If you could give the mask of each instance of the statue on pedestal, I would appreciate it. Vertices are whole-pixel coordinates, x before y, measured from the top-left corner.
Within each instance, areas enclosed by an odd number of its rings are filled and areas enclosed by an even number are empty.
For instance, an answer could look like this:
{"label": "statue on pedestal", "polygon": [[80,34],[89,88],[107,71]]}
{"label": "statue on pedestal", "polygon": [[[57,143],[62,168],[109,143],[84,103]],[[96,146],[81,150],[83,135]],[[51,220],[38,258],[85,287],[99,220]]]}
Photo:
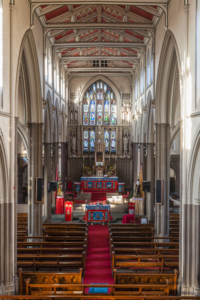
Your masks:
{"label": "statue on pedestal", "polygon": [[129,139],[127,134],[125,134],[123,140],[124,151],[124,155],[127,155],[128,151],[128,149]]}
{"label": "statue on pedestal", "polygon": [[71,140],[71,144],[72,154],[75,155],[76,153],[76,138],[75,134],[73,134]]}
{"label": "statue on pedestal", "polygon": [[135,186],[134,193],[134,197],[140,197],[141,196],[140,189],[141,184],[140,183],[139,178],[138,178]]}
{"label": "statue on pedestal", "polygon": [[64,195],[62,187],[62,182],[63,181],[59,180],[57,182],[57,196],[63,196]]}

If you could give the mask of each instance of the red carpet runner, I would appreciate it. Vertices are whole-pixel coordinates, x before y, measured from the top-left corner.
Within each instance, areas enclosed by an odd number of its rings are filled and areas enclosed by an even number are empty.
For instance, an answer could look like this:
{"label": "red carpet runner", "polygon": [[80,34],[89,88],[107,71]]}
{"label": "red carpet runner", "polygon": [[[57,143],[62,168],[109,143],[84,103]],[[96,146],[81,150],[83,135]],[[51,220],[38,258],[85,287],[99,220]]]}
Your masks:
{"label": "red carpet runner", "polygon": [[84,284],[97,283],[104,283],[113,284],[114,280],[112,277],[111,267],[110,254],[109,243],[108,226],[98,225],[90,225],[88,230],[89,234],[87,258],[86,264],[85,275],[83,282]]}

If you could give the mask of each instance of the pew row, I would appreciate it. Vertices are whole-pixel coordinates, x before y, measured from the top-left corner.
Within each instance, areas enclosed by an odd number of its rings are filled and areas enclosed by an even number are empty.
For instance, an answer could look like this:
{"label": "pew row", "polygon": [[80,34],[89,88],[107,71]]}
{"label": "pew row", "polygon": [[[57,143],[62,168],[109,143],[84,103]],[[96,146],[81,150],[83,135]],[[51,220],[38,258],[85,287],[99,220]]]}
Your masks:
{"label": "pew row", "polygon": [[128,269],[130,268],[147,270],[158,269],[163,273],[165,271],[171,269],[178,269],[179,265],[179,255],[151,255],[153,254],[145,255],[134,255],[126,254],[128,255],[119,254],[115,254],[115,252],[113,252],[112,257],[112,270],[116,269],[117,268]]}
{"label": "pew row", "polygon": [[169,284],[167,278],[165,283],[159,284],[119,284],[117,285],[109,284],[55,284],[57,283],[51,284],[39,284],[41,283],[33,284],[30,283],[30,279],[26,279],[26,295],[64,295],[71,294],[88,295],[87,290],[88,288],[92,288],[96,287],[101,288],[108,288],[112,291],[108,295],[127,295],[125,294],[132,295],[169,295]]}
{"label": "pew row", "polygon": [[42,283],[40,284],[47,283],[58,283],[56,284],[68,283],[73,284],[71,283],[77,284],[81,284],[82,282],[83,271],[81,268],[78,270],[70,270],[63,272],[51,272],[47,271],[43,272],[41,271],[37,272],[25,271],[21,268],[18,269],[19,283],[19,292],[22,296],[26,294],[26,279],[30,278],[30,283]]}
{"label": "pew row", "polygon": [[85,262],[86,258],[85,253],[83,250],[82,254],[64,254],[66,255],[49,254],[45,255],[41,254],[25,254],[27,255],[21,254],[17,254],[17,266],[21,268],[32,269],[34,273],[35,272],[42,269],[47,268],[59,268],[60,272],[63,269],[78,268],[82,268],[84,273],[85,266]]}
{"label": "pew row", "polygon": [[123,270],[116,270],[115,268],[113,272],[114,276],[114,283],[117,284],[140,284],[138,283],[147,284],[154,284],[165,283],[167,279],[168,280],[169,286],[169,290],[170,295],[176,295],[177,293],[178,270],[174,270],[173,273],[164,273],[164,274],[153,272],[144,273],[134,272],[131,270],[121,271]]}

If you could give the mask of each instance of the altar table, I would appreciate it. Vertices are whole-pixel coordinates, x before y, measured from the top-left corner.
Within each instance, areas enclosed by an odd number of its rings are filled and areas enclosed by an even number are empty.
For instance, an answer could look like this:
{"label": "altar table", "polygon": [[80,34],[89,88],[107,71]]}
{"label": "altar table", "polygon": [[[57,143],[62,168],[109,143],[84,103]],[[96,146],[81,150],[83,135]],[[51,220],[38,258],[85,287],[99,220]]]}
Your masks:
{"label": "altar table", "polygon": [[118,177],[115,176],[111,177],[104,177],[93,176],[89,177],[81,177],[81,190],[84,191],[90,192],[95,191],[117,191],[118,187]]}
{"label": "altar table", "polygon": [[98,223],[102,222],[105,223],[109,223],[110,221],[110,205],[86,205],[85,212],[85,222],[87,223],[89,222],[94,223]]}
{"label": "altar table", "polygon": [[135,216],[131,214],[127,214],[129,215],[123,215],[122,222],[124,224],[130,223],[130,221],[135,221]]}
{"label": "altar table", "polygon": [[64,214],[64,196],[57,196],[56,201],[56,209],[55,214]]}

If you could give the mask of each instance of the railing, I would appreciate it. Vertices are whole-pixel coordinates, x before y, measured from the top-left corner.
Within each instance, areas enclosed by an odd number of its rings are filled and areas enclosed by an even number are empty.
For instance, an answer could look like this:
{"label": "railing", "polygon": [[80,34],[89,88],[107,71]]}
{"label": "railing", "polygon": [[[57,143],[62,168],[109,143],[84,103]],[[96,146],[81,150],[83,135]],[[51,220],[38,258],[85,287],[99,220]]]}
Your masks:
{"label": "railing", "polygon": [[118,300],[116,299],[125,300],[175,300],[186,300],[184,299],[191,300],[200,300],[200,296],[149,296],[128,296],[124,295],[116,296],[112,296],[107,294],[101,295],[103,294],[99,295],[89,294],[91,295],[68,295],[62,296],[58,295],[42,296],[44,295],[37,296],[33,295],[31,296],[27,295],[9,296],[10,295],[4,296],[0,296],[0,299],[11,299],[21,300],[42,299],[47,299],[45,300],[57,299],[68,300],[66,299],[73,300],[71,299],[81,300],[85,299],[92,300]]}

